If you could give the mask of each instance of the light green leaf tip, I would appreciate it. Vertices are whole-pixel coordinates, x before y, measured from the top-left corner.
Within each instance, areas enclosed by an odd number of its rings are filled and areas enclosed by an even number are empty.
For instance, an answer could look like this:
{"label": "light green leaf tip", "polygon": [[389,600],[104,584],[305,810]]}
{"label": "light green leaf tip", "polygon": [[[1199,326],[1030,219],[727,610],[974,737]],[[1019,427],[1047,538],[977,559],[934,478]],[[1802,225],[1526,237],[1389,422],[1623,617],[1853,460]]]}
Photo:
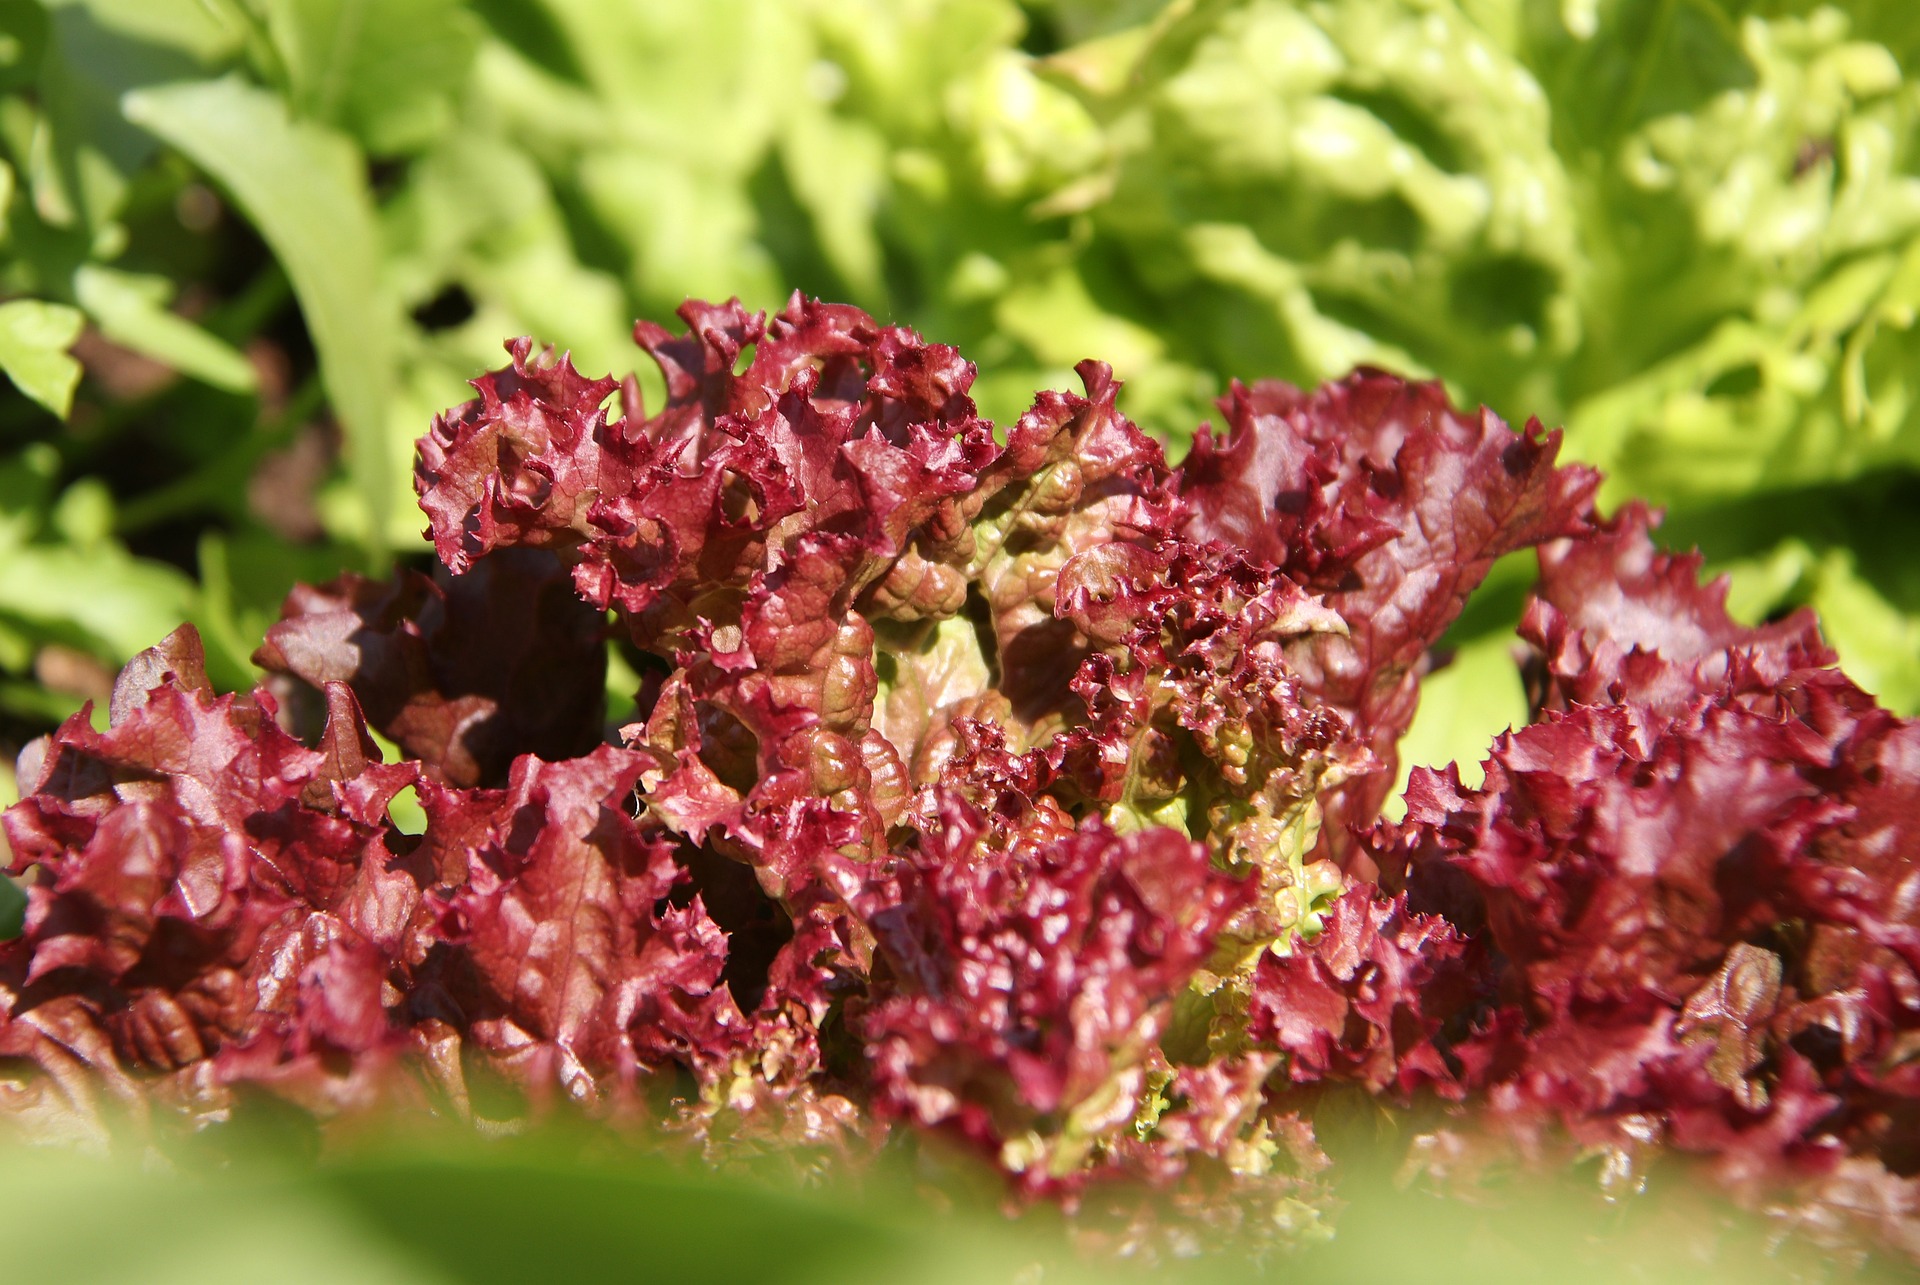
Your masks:
{"label": "light green leaf tip", "polygon": [[22,392],[63,419],[70,413],[73,395],[81,374],[81,366],[67,351],[79,336],[83,325],[82,313],[72,307],[28,299],[0,304],[0,366]]}

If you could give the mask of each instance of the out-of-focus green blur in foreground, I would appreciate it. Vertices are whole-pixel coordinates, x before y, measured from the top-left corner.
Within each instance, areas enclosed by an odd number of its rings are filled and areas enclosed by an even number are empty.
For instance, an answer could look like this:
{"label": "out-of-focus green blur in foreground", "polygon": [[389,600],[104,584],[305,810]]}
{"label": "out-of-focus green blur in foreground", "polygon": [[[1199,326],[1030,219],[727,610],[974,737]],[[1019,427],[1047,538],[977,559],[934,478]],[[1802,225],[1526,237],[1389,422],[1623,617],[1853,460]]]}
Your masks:
{"label": "out-of-focus green blur in foreground", "polygon": [[113,1164],[66,1152],[11,1150],[0,1159],[6,1279],[23,1282],[355,1282],[671,1281],[681,1285],[776,1281],[797,1285],[990,1285],[1122,1285],[1129,1281],[1192,1285],[1296,1277],[1333,1285],[1530,1284],[1547,1279],[1572,1285],[1756,1285],[1814,1278],[1815,1261],[1797,1246],[1769,1252],[1763,1229],[1676,1191],[1609,1211],[1588,1193],[1552,1189],[1510,1193],[1483,1208],[1400,1191],[1384,1180],[1356,1179],[1345,1185],[1338,1233],[1318,1245],[1259,1264],[1218,1252],[1159,1264],[1094,1262],[1076,1254],[1045,1210],[1010,1222],[982,1201],[934,1212],[905,1165],[885,1166],[859,1191],[841,1181],[815,1189],[683,1170],[646,1156],[596,1154],[553,1134],[497,1143],[442,1139],[364,1149],[313,1168],[260,1157],[189,1175],[130,1160]]}
{"label": "out-of-focus green blur in foreground", "polygon": [[[425,552],[407,478],[412,440],[523,332],[571,349],[589,374],[630,368],[629,325],[695,295],[776,306],[791,288],[850,301],[958,346],[980,366],[979,400],[1004,421],[1084,356],[1106,358],[1129,384],[1122,406],[1178,451],[1230,377],[1321,381],[1362,362],[1429,377],[1509,418],[1567,425],[1567,452],[1610,470],[1609,504],[1638,493],[1670,508],[1667,539],[1703,546],[1749,620],[1810,602],[1853,677],[1902,712],[1920,710],[1920,161],[1920,4],[1884,0],[1354,0],[0,0],[0,514],[0,759],[109,686],[112,669],[186,618],[200,625],[216,683],[251,683],[248,655],[290,584]],[[346,1160],[317,1174],[267,1168],[192,1179],[36,1152],[0,1158],[0,1261],[8,1278],[530,1278],[571,1257],[584,1274],[690,1279],[996,1279],[1055,1251],[969,1213],[939,1223],[870,1203],[715,1186],[630,1162],[595,1168],[525,1150],[421,1151]],[[1576,1280],[1592,1208],[1530,1205],[1497,1218],[1384,1194],[1366,1194],[1322,1256],[1323,1279]],[[1509,645],[1530,568],[1502,564],[1448,639],[1454,662],[1430,679],[1404,762],[1476,761],[1491,735],[1525,714]],[[1593,1279],[1705,1279],[1658,1255]],[[19,903],[0,879],[0,934]]]}

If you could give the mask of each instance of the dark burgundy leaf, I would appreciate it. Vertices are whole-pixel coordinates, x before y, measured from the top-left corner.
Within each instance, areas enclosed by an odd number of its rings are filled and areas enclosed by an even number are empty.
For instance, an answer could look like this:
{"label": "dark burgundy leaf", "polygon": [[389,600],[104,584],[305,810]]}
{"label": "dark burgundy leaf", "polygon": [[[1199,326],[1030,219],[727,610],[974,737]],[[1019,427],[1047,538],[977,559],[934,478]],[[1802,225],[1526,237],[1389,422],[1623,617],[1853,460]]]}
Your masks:
{"label": "dark burgundy leaf", "polygon": [[525,752],[556,760],[586,753],[603,740],[605,654],[603,625],[597,613],[574,597],[566,570],[550,553],[509,548],[488,556],[443,586],[404,570],[386,585],[348,574],[323,587],[296,586],[253,660],[263,668],[294,675],[317,687],[333,681],[350,685],[375,727],[422,763],[430,778],[461,786],[503,784],[512,758]]}

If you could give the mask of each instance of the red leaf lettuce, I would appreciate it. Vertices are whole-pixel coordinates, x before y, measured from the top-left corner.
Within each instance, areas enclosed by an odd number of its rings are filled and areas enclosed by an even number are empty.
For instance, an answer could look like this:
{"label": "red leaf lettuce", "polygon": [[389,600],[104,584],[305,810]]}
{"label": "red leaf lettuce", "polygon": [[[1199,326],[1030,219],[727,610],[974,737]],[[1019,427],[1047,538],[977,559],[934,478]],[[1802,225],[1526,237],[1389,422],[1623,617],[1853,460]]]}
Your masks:
{"label": "red leaf lettuce", "polygon": [[[710,1155],[860,1153],[901,1123],[982,1153],[1026,1193],[1059,1195],[1121,1250],[1221,1234],[1310,1235],[1331,1208],[1314,1114],[1344,1091],[1417,1113],[1424,1157],[1598,1151],[1610,1182],[1631,1187],[1655,1151],[1698,1157],[1736,1193],[1833,1242],[1920,1245],[1919,735],[1836,672],[1809,616],[1744,628],[1691,560],[1658,552],[1640,507],[1600,522],[1591,471],[1555,465],[1558,435],[1452,409],[1439,389],[1365,370],[1319,391],[1236,385],[1181,467],[1120,413],[1110,370],[1083,362],[1081,393],[1047,391],[1003,434],[977,416],[960,354],[847,307],[795,299],[776,317],[690,302],[682,336],[642,323],[635,336],[665,374],[666,403],[648,415],[636,380],[591,380],[525,341],[421,442],[415,482],[445,574],[297,588],[255,659],[276,676],[251,696],[214,695],[186,629],[122,674],[105,733],[79,715],[25,753],[7,834],[30,900],[23,934],[0,946],[0,1115],[31,1134],[205,1130],[271,1095],[328,1124],[392,1104],[496,1124],[569,1111],[683,1135]],[[1538,546],[1542,578],[1523,619],[1536,721],[1496,741],[1482,786],[1417,768],[1402,823],[1377,822],[1431,649],[1496,558]],[[608,630],[644,676],[630,712],[602,708]],[[412,788],[426,832],[403,835],[387,809]],[[383,764],[370,726],[404,754]]]}

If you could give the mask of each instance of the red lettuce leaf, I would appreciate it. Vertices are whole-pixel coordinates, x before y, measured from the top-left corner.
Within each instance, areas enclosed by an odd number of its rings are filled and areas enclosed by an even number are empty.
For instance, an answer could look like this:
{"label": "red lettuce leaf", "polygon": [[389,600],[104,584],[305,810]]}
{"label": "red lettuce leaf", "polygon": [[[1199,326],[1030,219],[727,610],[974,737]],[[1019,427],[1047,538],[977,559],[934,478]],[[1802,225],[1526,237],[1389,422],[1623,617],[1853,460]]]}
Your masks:
{"label": "red lettuce leaf", "polygon": [[351,693],[329,689],[331,716],[322,750],[308,750],[279,730],[267,698],[214,697],[201,667],[199,638],[187,627],[131,664],[116,687],[111,728],[96,734],[83,711],[22,756],[24,799],[5,819],[17,873],[34,868],[23,935],[8,946],[6,1040],[69,1092],[76,1061],[98,1073],[127,1110],[146,1110],[133,1077],[158,1077],[154,1096],[201,1120],[231,1111],[234,1085],[255,1085],[326,1114],[367,1107],[392,1089],[384,1072],[406,1048],[410,1034],[384,1011],[383,990],[390,970],[405,964],[423,912],[418,874],[389,845],[384,809],[416,771],[369,757]]}
{"label": "red lettuce leaf", "polygon": [[[662,1128],[713,1159],[776,1154],[798,1169],[874,1149],[898,1125],[948,1136],[989,1157],[1019,1190],[1079,1207],[1087,1235],[1129,1252],[1182,1252],[1212,1236],[1310,1238],[1333,1208],[1315,1117],[1354,1100],[1430,1125],[1413,1165],[1463,1170],[1477,1144],[1523,1161],[1599,1153],[1603,1182],[1630,1190],[1656,1152],[1690,1155],[1733,1194],[1830,1245],[1920,1243],[1920,733],[1841,677],[1808,616],[1743,628],[1691,559],[1658,552],[1643,508],[1595,521],[1591,472],[1555,466],[1558,436],[1451,409],[1439,389],[1365,371],[1317,392],[1238,384],[1180,468],[1120,413],[1111,370],[1082,362],[1083,395],[1045,391],[999,441],[968,398],[974,369],[954,351],[850,308],[796,299],[771,320],[732,303],[685,305],[686,334],[636,327],[668,390],[649,416],[635,380],[591,380],[526,341],[421,443],[416,482],[447,577],[298,588],[258,654],[289,701],[214,694],[190,630],[134,660],[115,687],[108,731],[77,717],[24,755],[6,834],[30,897],[23,935],[0,945],[0,1116],[40,1136],[102,1136],[123,1112],[157,1131],[211,1128],[255,1094],[278,1094],[325,1122],[389,1103],[501,1123],[563,1111]],[[1537,719],[1495,743],[1482,785],[1418,768],[1402,823],[1374,824],[1431,649],[1497,557],[1535,546],[1543,574],[1523,624]],[[647,676],[614,746],[600,710],[608,628],[623,630]],[[425,834],[402,836],[386,812],[408,786],[425,805]],[[367,719],[409,757],[382,764]]]}
{"label": "red lettuce leaf", "polygon": [[1330,793],[1323,849],[1343,861],[1351,855],[1345,825],[1371,822],[1392,785],[1399,741],[1412,721],[1424,659],[1497,557],[1582,530],[1599,476],[1581,466],[1555,467],[1560,434],[1543,432],[1536,420],[1518,435],[1487,410],[1471,416],[1453,409],[1438,384],[1411,384],[1377,372],[1364,371],[1309,393],[1273,381],[1235,389],[1221,404],[1230,428],[1222,440],[1202,431],[1182,472],[1182,534],[1243,546],[1316,591],[1348,624],[1347,634],[1304,637],[1289,650],[1288,661],[1313,697],[1345,714],[1380,763],[1380,770]]}
{"label": "red lettuce leaf", "polygon": [[1631,508],[1589,540],[1544,550],[1541,594],[1527,615],[1546,712],[1540,722],[1497,740],[1480,789],[1463,789],[1457,774],[1415,770],[1406,821],[1370,836],[1373,859],[1418,910],[1443,914],[1490,950],[1489,1000],[1453,1053],[1498,1116],[1529,1136],[1551,1128],[1622,1157],[1612,1169],[1630,1175],[1656,1144],[1704,1155],[1732,1191],[1755,1203],[1777,1202],[1831,1231],[1860,1220],[1822,1204],[1835,1174],[1884,1165],[1886,1194],[1912,1191],[1920,1163],[1920,972],[1920,913],[1911,894],[1920,836],[1920,726],[1888,715],[1838,673],[1806,617],[1749,630],[1725,617],[1723,585],[1698,586],[1696,561],[1655,553],[1643,509]]}
{"label": "red lettuce leaf", "polygon": [[320,587],[296,586],[253,660],[267,670],[290,674],[318,688],[333,681],[349,685],[373,725],[422,765],[429,778],[460,786],[504,784],[510,761],[521,752],[558,760],[586,753],[602,741],[606,654],[599,615],[575,597],[564,568],[550,554],[513,548],[490,555],[444,585],[406,570],[384,585],[350,574]]}
{"label": "red lettuce leaf", "polygon": [[873,879],[841,867],[855,906],[870,927],[885,965],[875,973],[869,998],[850,1013],[850,1026],[866,1044],[876,1109],[951,1130],[994,1155],[1030,1191],[1076,1184],[1088,1149],[1132,1123],[1146,1085],[1146,1070],[1177,993],[1210,953],[1213,937],[1253,889],[1211,869],[1200,847],[1164,828],[1118,836],[1096,821],[1081,827],[1045,803],[1018,817],[982,812],[957,795],[939,795],[938,826]]}
{"label": "red lettuce leaf", "polygon": [[502,791],[462,791],[428,784],[421,789],[429,824],[423,844],[442,868],[463,867],[436,898],[439,938],[460,949],[452,960],[439,961],[437,1000],[457,1008],[450,1018],[538,1108],[557,1092],[577,1103],[629,1109],[638,1078],[646,1068],[727,1058],[747,1026],[721,980],[727,940],[698,901],[668,909],[665,902],[683,877],[670,836],[644,834],[630,811],[635,782],[651,761],[645,755],[604,746],[589,756],[556,765],[522,756]]}
{"label": "red lettuce leaf", "polygon": [[1442,1049],[1441,1027],[1468,1005],[1473,981],[1466,966],[1467,945],[1443,917],[1408,913],[1404,896],[1385,900],[1365,885],[1357,885],[1333,900],[1318,934],[1283,957],[1266,951],[1256,965],[1248,1003],[1247,1034],[1255,1046],[1286,1054],[1286,1075],[1298,1085],[1330,1081],[1357,1083],[1376,1093],[1391,1090],[1403,1096],[1428,1086],[1457,1097],[1456,1077]]}
{"label": "red lettuce leaf", "polygon": [[1650,533],[1658,518],[1635,501],[1583,539],[1557,541],[1540,550],[1541,578],[1520,630],[1539,653],[1534,676],[1536,707],[1565,710],[1571,704],[1636,704],[1670,714],[1729,680],[1765,688],[1793,671],[1831,665],[1836,657],[1822,642],[1811,611],[1803,608],[1780,621],[1755,628],[1741,626],[1725,613],[1726,580],[1700,585],[1700,554],[1676,555],[1657,550]]}

